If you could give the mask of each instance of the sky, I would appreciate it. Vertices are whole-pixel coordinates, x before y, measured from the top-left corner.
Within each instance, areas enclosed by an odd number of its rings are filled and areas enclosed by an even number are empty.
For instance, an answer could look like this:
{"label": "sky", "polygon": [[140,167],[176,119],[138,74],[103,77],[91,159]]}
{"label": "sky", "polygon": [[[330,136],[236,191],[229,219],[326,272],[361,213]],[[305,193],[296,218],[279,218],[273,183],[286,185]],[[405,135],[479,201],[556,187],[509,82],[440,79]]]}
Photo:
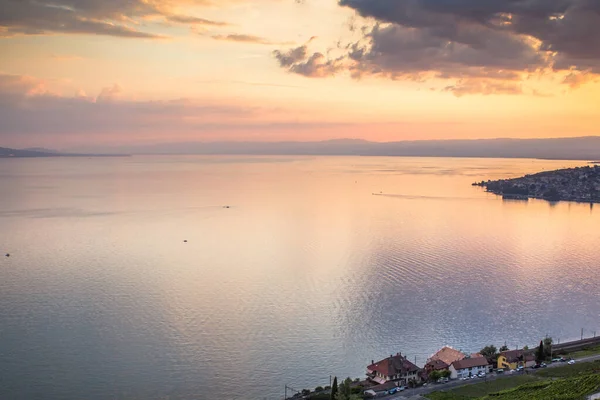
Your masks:
{"label": "sky", "polygon": [[113,145],[200,141],[304,141],[352,138],[381,141],[448,139],[571,137],[598,134],[600,89],[600,0],[115,0],[0,0],[0,146],[68,148],[84,145]]}

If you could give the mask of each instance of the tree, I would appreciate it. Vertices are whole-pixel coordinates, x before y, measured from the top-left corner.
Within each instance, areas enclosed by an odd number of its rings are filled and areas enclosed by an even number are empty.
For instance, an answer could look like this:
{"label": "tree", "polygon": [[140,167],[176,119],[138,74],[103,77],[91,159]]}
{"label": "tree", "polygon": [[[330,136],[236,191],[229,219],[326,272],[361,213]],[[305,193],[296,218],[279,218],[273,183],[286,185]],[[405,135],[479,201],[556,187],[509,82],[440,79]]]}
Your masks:
{"label": "tree", "polygon": [[506,344],[502,346],[499,350],[499,352],[501,352],[508,351],[509,349],[507,345]]}
{"label": "tree", "polygon": [[339,386],[339,390],[335,396],[335,400],[357,400],[361,398],[357,394],[353,393],[352,386],[351,388],[353,382],[351,378],[346,378]]}
{"label": "tree", "polygon": [[497,359],[498,353],[497,348],[493,345],[489,345],[480,350],[480,354],[481,354],[489,360],[492,361],[496,359]]}
{"label": "tree", "polygon": [[525,351],[529,350],[529,348],[526,344],[523,348],[524,351],[525,349]]}
{"label": "tree", "polygon": [[451,376],[451,372],[448,370],[442,370],[440,373],[441,377],[445,378],[449,378]]}
{"label": "tree", "polygon": [[552,350],[553,340],[551,337],[547,337],[543,340],[545,356],[550,358]]}
{"label": "tree", "polygon": [[429,375],[429,380],[432,382],[434,382],[440,379],[441,377],[441,373],[438,371],[432,371]]}
{"label": "tree", "polygon": [[334,377],[333,384],[331,390],[331,394],[330,396],[331,400],[336,400],[336,396],[338,392],[338,388],[337,377],[338,376]]}
{"label": "tree", "polygon": [[536,354],[536,360],[538,363],[542,362],[545,358],[544,345],[542,340],[541,340],[538,348]]}

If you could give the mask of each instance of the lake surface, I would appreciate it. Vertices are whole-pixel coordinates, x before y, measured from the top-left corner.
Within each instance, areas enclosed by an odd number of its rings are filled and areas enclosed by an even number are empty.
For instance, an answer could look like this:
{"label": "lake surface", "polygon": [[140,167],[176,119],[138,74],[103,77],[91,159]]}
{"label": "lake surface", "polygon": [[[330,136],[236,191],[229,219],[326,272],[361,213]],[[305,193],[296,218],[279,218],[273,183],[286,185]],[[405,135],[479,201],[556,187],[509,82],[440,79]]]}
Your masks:
{"label": "lake surface", "polygon": [[546,335],[565,341],[600,329],[600,209],[589,204],[506,201],[472,186],[471,182],[586,164],[581,162],[489,159],[325,157],[136,157],[128,158],[0,159],[0,252],[12,255],[0,258],[0,399],[281,399],[286,385],[299,389],[329,384],[329,375],[363,377],[367,363],[401,351],[422,366],[426,358],[444,344],[474,352],[489,344],[514,346],[535,345]]}

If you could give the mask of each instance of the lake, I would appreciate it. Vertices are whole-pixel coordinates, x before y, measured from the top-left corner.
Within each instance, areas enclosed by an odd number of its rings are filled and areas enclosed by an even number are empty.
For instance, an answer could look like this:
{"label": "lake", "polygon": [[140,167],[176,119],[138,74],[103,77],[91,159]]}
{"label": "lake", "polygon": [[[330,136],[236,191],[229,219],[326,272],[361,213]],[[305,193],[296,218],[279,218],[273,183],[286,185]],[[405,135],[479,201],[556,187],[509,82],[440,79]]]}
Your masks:
{"label": "lake", "polygon": [[600,330],[600,209],[587,204],[505,200],[471,186],[471,182],[581,165],[585,162],[486,159],[332,157],[246,157],[144,156],[127,158],[0,159],[0,252],[12,255],[0,258],[0,399],[282,399],[285,385],[298,389],[329,385],[330,375],[364,377],[366,365],[400,351],[421,366],[429,355],[445,344],[473,353],[486,345],[535,346],[546,335],[565,341]]}

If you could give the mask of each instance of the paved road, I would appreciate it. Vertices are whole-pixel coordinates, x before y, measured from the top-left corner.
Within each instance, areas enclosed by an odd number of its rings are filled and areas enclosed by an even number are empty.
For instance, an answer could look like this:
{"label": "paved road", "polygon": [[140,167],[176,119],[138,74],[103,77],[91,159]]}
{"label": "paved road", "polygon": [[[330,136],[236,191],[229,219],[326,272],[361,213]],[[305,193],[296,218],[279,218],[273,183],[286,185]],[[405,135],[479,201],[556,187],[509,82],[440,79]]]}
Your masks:
{"label": "paved road", "polygon": [[[377,398],[389,400],[395,399],[397,400],[408,399],[414,396],[423,395],[433,392],[433,391],[446,390],[458,387],[480,383],[486,381],[491,381],[517,375],[526,375],[525,371],[511,374],[497,374],[495,373],[489,374],[484,378],[473,379],[468,381],[454,380],[444,384],[430,384],[426,386],[413,389],[407,389],[403,392],[393,395]],[[576,362],[591,362],[596,360],[600,360],[600,354],[592,356],[576,359]],[[566,365],[565,363],[553,363],[548,365],[548,368],[553,368]],[[536,370],[527,369],[527,374],[534,374],[538,371]]]}

